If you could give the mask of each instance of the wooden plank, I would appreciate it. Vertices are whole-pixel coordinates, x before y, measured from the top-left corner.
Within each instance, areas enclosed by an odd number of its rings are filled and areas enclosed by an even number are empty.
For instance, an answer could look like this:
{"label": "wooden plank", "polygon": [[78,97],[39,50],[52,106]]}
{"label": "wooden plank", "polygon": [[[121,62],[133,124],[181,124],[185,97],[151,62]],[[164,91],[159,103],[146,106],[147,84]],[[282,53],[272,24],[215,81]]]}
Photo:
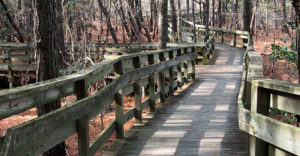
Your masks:
{"label": "wooden plank", "polygon": [[134,85],[135,84],[131,83],[130,84],[123,88],[122,91],[123,96],[126,96],[133,93],[134,91]]}
{"label": "wooden plank", "polygon": [[135,108],[132,108],[130,109],[124,113],[123,120],[123,124],[124,124],[131,120],[134,116],[134,112]]}
{"label": "wooden plank", "polygon": [[298,141],[300,138],[300,128],[287,124],[284,123],[260,114],[244,109],[242,105],[240,103],[239,106],[239,125],[240,129],[251,135],[261,139],[282,149],[284,149],[289,152],[298,155],[300,155],[300,151],[297,149],[300,149],[300,142]]}
{"label": "wooden plank", "polygon": [[[148,78],[149,78],[149,95],[150,99],[149,100],[150,112],[155,112],[156,106],[155,91],[155,81],[156,83],[155,76],[157,74],[153,73],[151,74],[150,74]],[[153,64],[155,63],[155,59],[154,55],[149,55],[148,58],[149,64]]]}
{"label": "wooden plank", "polygon": [[299,96],[287,95],[285,94],[271,93],[270,107],[273,108],[289,112],[291,113],[300,115],[300,108],[299,101],[300,103],[300,98]]}
{"label": "wooden plank", "polygon": [[148,85],[149,83],[149,77],[147,76],[141,79],[141,87],[144,87]]}
{"label": "wooden plank", "polygon": [[293,154],[292,154],[281,149],[274,147],[276,146],[270,145],[269,146],[269,150],[268,148],[269,152],[268,150],[268,156],[297,156]]}
{"label": "wooden plank", "polygon": [[[78,141],[78,150],[79,156],[84,156],[88,154],[89,142],[89,117],[88,115],[84,115],[84,116],[80,118],[76,121],[77,123]],[[88,87],[87,83],[85,79],[74,82],[76,83],[75,84],[75,90],[77,98],[77,100],[83,99],[84,98],[88,96],[88,90],[87,92]]]}
{"label": "wooden plank", "polygon": [[115,112],[116,128],[116,136],[119,140],[120,139],[124,137],[124,127],[123,123],[124,123],[123,115],[124,117],[123,112],[123,95],[122,90],[115,94],[116,111]]}
{"label": "wooden plank", "polygon": [[142,104],[142,95],[141,84],[141,80],[136,80],[134,84],[134,90],[135,106],[135,123],[138,124],[142,124],[142,111],[143,113]]}
{"label": "wooden plank", "polygon": [[300,95],[300,84],[296,84],[288,82],[281,81],[277,80],[266,79],[263,79],[259,80],[253,80],[252,83],[253,84],[259,87],[260,87],[273,90],[291,94],[296,95]]}
{"label": "wooden plank", "polygon": [[[164,103],[165,101],[166,96],[165,85],[165,81],[166,83],[165,78],[165,74],[166,70],[164,69],[160,71],[159,72],[159,85],[160,99],[161,103]],[[164,53],[161,53],[159,57],[160,61],[161,62],[165,61]]]}
{"label": "wooden plank", "polygon": [[89,151],[88,155],[90,156],[94,156],[96,153],[96,152],[100,150],[107,141],[113,134],[114,133],[116,128],[115,126],[115,122],[114,120],[108,125],[109,126],[105,128],[93,141],[90,145]]}

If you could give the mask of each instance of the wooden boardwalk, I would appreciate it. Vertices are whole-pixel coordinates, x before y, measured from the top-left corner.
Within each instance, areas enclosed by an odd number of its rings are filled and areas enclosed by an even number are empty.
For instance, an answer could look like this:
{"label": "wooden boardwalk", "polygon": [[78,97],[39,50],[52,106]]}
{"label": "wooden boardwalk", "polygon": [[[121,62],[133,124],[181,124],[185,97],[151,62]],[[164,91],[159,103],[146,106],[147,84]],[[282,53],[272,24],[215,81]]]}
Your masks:
{"label": "wooden boardwalk", "polygon": [[190,156],[194,155],[213,156],[220,155],[218,156],[246,155],[246,139],[244,133],[240,131],[238,125],[237,102],[237,98],[241,80],[243,58],[244,50],[224,45],[216,45],[216,56],[214,60],[215,64],[197,67],[197,79],[194,83],[181,93],[175,97],[170,99],[164,104],[163,103],[153,117],[149,116],[145,118],[145,125],[132,127],[127,133],[125,139],[117,140],[104,155],[185,155]]}

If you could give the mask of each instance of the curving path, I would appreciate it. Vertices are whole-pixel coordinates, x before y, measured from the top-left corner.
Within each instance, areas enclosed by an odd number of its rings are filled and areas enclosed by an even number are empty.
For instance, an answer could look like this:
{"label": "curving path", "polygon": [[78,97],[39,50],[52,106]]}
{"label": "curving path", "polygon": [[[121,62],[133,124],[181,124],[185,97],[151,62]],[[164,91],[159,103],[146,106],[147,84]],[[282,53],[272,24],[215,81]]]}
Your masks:
{"label": "curving path", "polygon": [[224,45],[216,45],[216,55],[214,59],[215,64],[212,65],[200,66],[196,68],[197,76],[197,80],[190,86],[178,95],[173,98],[169,99],[166,103],[161,105],[154,117],[145,117],[145,126],[135,126],[128,131],[126,139],[122,140],[117,140],[104,155],[172,155],[183,155],[190,156],[194,155],[213,156],[227,156],[238,155],[236,156],[246,155],[246,138],[243,132],[240,131],[238,126],[237,103],[237,98],[240,86],[242,71],[242,67],[244,50]]}

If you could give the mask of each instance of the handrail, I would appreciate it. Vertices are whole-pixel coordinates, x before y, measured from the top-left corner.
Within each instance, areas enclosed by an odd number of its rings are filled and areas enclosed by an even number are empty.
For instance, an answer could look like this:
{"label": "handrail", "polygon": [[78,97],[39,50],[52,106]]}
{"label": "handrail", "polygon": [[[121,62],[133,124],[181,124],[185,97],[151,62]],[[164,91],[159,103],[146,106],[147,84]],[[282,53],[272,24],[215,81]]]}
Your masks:
{"label": "handrail", "polygon": [[[79,146],[79,155],[94,155],[115,131],[118,138],[122,138],[124,134],[124,124],[135,116],[137,122],[142,122],[142,110],[149,106],[153,112],[155,109],[155,104],[158,99],[163,103],[167,95],[174,95],[174,90],[181,87],[190,78],[195,79],[195,62],[199,52],[206,53],[207,48],[202,47],[213,47],[213,38],[208,44],[177,44],[177,48],[149,51],[122,56],[113,60],[106,60],[74,74],[54,79],[12,89],[6,91],[0,92],[0,119],[2,119],[29,109],[43,105],[57,100],[63,97],[73,94],[77,94],[77,101],[69,105],[63,107],[37,118],[11,128],[7,132],[0,149],[0,155],[37,155],[44,152],[50,148],[78,132]],[[116,102],[116,118],[90,145],[88,139],[88,121],[104,110],[112,101]],[[89,85],[102,79],[112,73],[116,73],[120,76],[92,96],[87,96],[87,89]],[[123,104],[122,97],[132,93],[135,93],[135,108],[129,110],[123,114]],[[141,88],[149,86],[150,97],[143,101],[142,100]],[[158,81],[160,87],[159,91],[155,91],[155,85]],[[166,86],[166,71],[169,78],[168,84]],[[188,70],[190,63],[192,70]]]}
{"label": "handrail", "polygon": [[263,73],[262,58],[260,54],[255,51],[249,40],[246,52],[244,56],[243,75],[238,100],[238,106],[239,128],[243,131],[249,134],[249,152],[250,155],[267,155],[268,152],[271,155],[300,155],[300,133],[300,128],[279,121],[272,118],[268,117],[269,108],[274,108],[300,115],[300,85],[276,80],[267,79],[263,78]]}

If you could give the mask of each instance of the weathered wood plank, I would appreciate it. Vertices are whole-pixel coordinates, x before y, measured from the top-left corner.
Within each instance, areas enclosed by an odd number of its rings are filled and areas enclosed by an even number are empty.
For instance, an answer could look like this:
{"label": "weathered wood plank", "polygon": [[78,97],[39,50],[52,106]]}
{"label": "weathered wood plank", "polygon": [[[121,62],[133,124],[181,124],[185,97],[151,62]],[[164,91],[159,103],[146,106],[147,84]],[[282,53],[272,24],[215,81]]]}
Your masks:
{"label": "weathered wood plank", "polygon": [[115,121],[113,120],[100,134],[96,137],[90,145],[89,147],[89,151],[88,155],[91,156],[95,155],[95,153],[103,147],[104,143],[106,143],[106,142],[112,135],[115,131],[116,127],[115,126]]}

